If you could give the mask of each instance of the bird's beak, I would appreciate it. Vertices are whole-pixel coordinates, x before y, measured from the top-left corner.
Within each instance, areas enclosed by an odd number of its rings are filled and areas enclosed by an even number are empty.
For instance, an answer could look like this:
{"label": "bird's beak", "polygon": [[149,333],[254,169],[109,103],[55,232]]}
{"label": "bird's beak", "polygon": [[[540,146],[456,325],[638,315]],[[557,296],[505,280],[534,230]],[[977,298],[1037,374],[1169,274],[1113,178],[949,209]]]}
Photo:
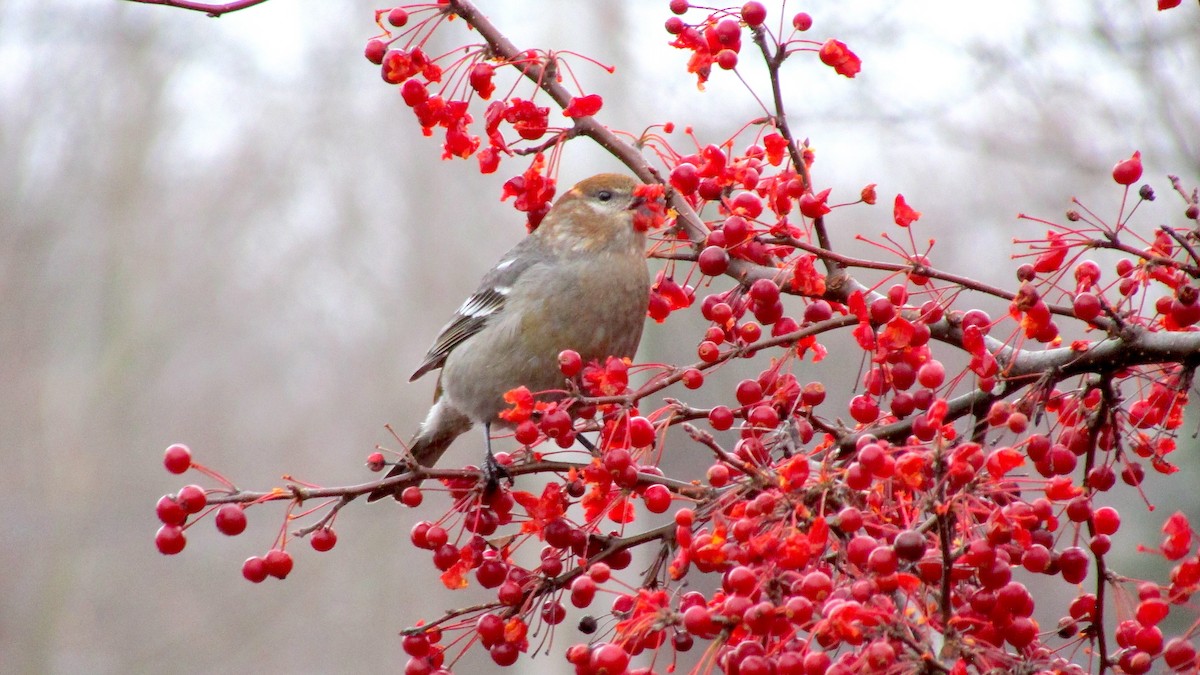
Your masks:
{"label": "bird's beak", "polygon": [[635,196],[626,210],[638,210],[645,204],[647,200],[642,196]]}

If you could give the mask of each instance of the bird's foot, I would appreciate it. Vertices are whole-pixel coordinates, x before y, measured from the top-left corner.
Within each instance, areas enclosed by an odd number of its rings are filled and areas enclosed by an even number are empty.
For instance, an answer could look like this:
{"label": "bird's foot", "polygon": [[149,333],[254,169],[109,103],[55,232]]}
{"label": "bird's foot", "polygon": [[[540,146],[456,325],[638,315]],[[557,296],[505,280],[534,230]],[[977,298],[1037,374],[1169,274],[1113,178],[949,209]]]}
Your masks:
{"label": "bird's foot", "polygon": [[501,465],[489,449],[485,457],[484,465],[482,470],[484,481],[484,496],[492,494],[499,486],[501,480],[505,480],[511,488],[514,482],[510,473],[505,466]]}

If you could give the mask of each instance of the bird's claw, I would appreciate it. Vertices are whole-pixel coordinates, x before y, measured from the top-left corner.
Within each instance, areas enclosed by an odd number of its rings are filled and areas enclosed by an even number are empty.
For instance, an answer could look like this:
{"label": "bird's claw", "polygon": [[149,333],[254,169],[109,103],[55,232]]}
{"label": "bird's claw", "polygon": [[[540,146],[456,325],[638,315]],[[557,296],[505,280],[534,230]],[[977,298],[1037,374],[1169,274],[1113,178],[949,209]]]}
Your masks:
{"label": "bird's claw", "polygon": [[514,481],[510,472],[496,460],[493,454],[489,451],[485,457],[484,465],[482,471],[484,482],[484,495],[490,495],[498,488],[502,479],[507,481],[510,487],[513,485]]}

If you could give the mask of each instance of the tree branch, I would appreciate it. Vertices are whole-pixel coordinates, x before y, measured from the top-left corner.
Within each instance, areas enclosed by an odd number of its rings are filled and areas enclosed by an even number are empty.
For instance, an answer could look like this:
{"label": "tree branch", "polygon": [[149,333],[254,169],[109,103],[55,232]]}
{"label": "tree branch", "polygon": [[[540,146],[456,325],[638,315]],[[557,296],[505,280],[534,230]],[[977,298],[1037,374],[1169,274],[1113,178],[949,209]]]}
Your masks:
{"label": "tree branch", "polygon": [[235,2],[223,3],[213,3],[197,2],[190,0],[127,0],[136,3],[167,6],[186,10],[202,12],[210,17],[217,18],[224,14],[242,10],[267,1],[265,0],[239,0]]}

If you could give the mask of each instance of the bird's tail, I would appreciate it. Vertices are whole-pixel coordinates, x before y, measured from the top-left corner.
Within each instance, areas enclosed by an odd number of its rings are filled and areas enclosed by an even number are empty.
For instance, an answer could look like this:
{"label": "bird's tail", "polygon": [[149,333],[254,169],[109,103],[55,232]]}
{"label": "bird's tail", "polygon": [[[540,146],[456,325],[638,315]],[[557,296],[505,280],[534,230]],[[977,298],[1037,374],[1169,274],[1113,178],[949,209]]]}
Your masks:
{"label": "bird's tail", "polygon": [[[449,404],[443,396],[435,403],[421,427],[410,443],[410,452],[418,464],[428,467],[433,467],[451,444],[455,438],[471,428],[472,422],[460,411]],[[367,502],[373,502],[388,496],[399,498],[402,489],[398,488],[379,488],[369,494]],[[402,462],[391,469],[384,479],[397,476],[409,471],[411,467]]]}

